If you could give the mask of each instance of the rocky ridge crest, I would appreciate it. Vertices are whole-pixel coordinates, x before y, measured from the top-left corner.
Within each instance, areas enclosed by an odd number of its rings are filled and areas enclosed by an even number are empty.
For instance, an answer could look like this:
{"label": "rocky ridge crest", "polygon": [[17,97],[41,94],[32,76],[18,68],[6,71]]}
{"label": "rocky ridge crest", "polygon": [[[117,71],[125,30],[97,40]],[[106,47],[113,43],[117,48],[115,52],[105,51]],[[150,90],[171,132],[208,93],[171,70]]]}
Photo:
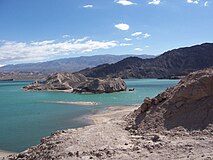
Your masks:
{"label": "rocky ridge crest", "polygon": [[113,64],[107,64],[96,66],[98,67],[89,68],[79,71],[79,73],[83,74],[90,77],[119,77],[127,79],[136,78],[176,78],[187,75],[191,72],[211,67],[213,66],[213,43],[202,43],[204,44],[194,46],[175,49],[166,52],[154,58],[148,59],[143,59],[136,57],[129,57],[118,62]]}

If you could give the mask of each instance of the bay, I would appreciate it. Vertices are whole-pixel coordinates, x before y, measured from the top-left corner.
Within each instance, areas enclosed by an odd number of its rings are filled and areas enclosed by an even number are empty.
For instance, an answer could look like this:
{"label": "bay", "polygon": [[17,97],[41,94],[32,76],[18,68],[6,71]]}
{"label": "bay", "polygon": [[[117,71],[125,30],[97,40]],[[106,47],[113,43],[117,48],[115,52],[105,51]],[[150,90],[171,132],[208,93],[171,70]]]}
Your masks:
{"label": "bay", "polygon": [[[123,92],[107,94],[94,94],[84,95],[67,93],[57,92],[26,92],[20,89],[31,82],[27,81],[5,81],[0,82],[0,150],[5,150],[13,152],[20,152],[33,145],[38,144],[41,138],[48,135],[57,130],[81,127],[89,124],[87,122],[81,120],[81,117],[87,114],[95,113],[97,111],[105,108],[109,106],[125,106],[135,104],[142,104],[144,97],[154,97],[160,92],[164,91],[165,89],[178,83],[178,80],[169,80],[147,79],[133,79],[129,80],[125,80],[129,88],[135,88],[135,92]],[[90,105],[84,106],[73,104],[65,104],[53,103],[58,101],[69,102],[97,102],[99,105]]]}

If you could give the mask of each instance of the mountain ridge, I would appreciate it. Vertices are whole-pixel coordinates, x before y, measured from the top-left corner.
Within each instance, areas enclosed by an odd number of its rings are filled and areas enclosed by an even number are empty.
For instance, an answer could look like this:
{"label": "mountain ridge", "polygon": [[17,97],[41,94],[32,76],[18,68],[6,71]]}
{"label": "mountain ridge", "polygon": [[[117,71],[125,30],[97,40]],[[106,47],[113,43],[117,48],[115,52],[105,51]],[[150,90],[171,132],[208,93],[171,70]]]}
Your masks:
{"label": "mountain ridge", "polygon": [[[94,67],[101,64],[108,63],[114,63],[119,61],[127,57],[132,56],[130,55],[116,55],[106,54],[104,55],[82,56],[78,57],[66,58],[43,62],[33,63],[27,63],[11,65],[7,65],[2,67],[0,67],[0,72],[9,72],[13,71],[24,72],[40,72],[44,73],[63,72],[74,72],[90,67]],[[145,54],[141,55],[134,55],[143,58],[151,58],[155,57],[152,55],[148,55]]]}
{"label": "mountain ridge", "polygon": [[188,74],[190,72],[206,68],[213,66],[213,43],[202,43],[204,44],[188,47],[184,47],[168,51],[154,58],[150,59],[142,59],[135,57],[129,57],[122,60],[116,63],[112,64],[104,65],[100,65],[96,67],[82,70],[79,72],[86,76],[95,77],[119,77],[128,79],[129,78],[170,78],[174,76],[180,76]]}

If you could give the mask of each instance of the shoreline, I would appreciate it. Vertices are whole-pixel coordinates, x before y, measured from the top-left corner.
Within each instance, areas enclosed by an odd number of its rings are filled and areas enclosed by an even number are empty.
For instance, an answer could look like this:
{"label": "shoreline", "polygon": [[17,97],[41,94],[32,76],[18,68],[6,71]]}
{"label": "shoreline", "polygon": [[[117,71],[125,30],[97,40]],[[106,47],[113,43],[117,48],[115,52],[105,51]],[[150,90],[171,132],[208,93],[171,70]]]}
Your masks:
{"label": "shoreline", "polygon": [[87,115],[82,118],[84,118],[88,119],[94,125],[105,123],[110,123],[112,120],[113,122],[118,120],[124,116],[127,115],[133,111],[139,108],[139,105],[129,105],[127,106],[113,106],[107,107],[101,110],[98,110],[96,113]]}
{"label": "shoreline", "polygon": [[[20,153],[16,153],[1,160],[9,160],[10,158],[19,160],[19,156],[26,159],[52,159],[50,158],[57,159],[58,157],[62,157],[67,160],[70,159],[76,160],[85,159],[91,159],[91,156],[95,160],[99,157],[99,154],[105,154],[107,151],[107,156],[111,156],[113,154],[114,150],[119,151],[123,151],[127,149],[131,149],[133,145],[129,137],[129,132],[124,130],[122,126],[126,123],[122,118],[127,115],[132,111],[138,108],[138,105],[132,105],[128,106],[115,106],[107,107],[102,110],[97,111],[96,113],[92,114],[82,117],[93,123],[89,124],[83,127],[61,130],[53,132],[50,136],[44,137],[42,138],[41,143],[35,146],[31,147]],[[127,143],[130,144],[132,145],[127,145]]]}
{"label": "shoreline", "polygon": [[[55,131],[51,134],[55,134],[58,132],[66,132],[70,130],[80,130],[84,128],[102,125],[106,124],[110,125],[113,123],[120,123],[122,120],[123,122],[122,117],[127,115],[139,107],[139,105],[133,104],[134,105],[122,106],[111,106],[100,109],[99,109],[94,113],[85,115],[82,117],[81,118],[82,121],[87,121],[87,125],[86,125],[83,127],[71,128],[73,129],[68,128],[64,130]],[[0,150],[0,160],[5,160],[3,159],[8,157],[6,156],[19,154],[20,153],[12,152],[8,151]],[[32,146],[29,148],[34,147],[39,145],[41,144],[36,144],[38,145]],[[22,153],[29,149],[27,149],[21,152]],[[47,138],[45,137],[41,137],[41,139]],[[70,103],[65,103],[68,104]]]}
{"label": "shoreline", "polygon": [[[211,146],[211,135],[205,134],[199,134],[191,135],[185,131],[167,131],[166,133],[152,132],[147,132],[146,134],[142,135],[133,134],[123,128],[127,125],[125,119],[123,118],[139,107],[139,105],[131,105],[129,106],[119,106],[107,107],[102,110],[100,110],[93,114],[88,115],[81,118],[87,118],[87,120],[91,120],[93,124],[78,128],[61,130],[53,133],[49,136],[42,138],[41,143],[20,153],[16,153],[1,160],[8,160],[11,158],[15,160],[30,159],[52,159],[75,160],[86,159],[84,160],[92,159],[96,160],[103,159],[107,160],[122,159],[134,160],[137,159],[143,159],[147,160],[152,159],[159,159],[159,157],[166,160],[175,159],[185,159],[189,157],[192,159],[201,158],[199,159],[210,158],[213,156]],[[156,136],[160,137],[157,142],[152,139]]]}

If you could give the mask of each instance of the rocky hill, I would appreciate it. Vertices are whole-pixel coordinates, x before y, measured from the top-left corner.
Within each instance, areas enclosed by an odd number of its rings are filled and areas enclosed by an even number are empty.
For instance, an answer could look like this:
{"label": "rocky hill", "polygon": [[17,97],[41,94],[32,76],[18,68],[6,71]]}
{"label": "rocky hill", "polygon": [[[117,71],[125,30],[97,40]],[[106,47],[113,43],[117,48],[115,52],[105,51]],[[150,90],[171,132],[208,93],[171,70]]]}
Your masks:
{"label": "rocky hill", "polygon": [[86,76],[93,77],[110,77],[133,78],[171,78],[176,76],[180,76],[188,74],[190,72],[206,68],[213,66],[213,43],[204,43],[204,44],[192,46],[193,47],[188,47],[176,49],[166,52],[159,56],[155,58],[149,59],[143,59],[136,57],[130,57],[113,64],[106,64],[97,66],[97,67],[85,69],[79,72]]}
{"label": "rocky hill", "polygon": [[120,78],[107,78],[103,79],[95,78],[88,78],[81,74],[77,73],[73,74],[69,73],[55,73],[48,76],[47,80],[41,81],[35,81],[35,82],[24,87],[22,88],[26,91],[59,91],[77,93],[110,93],[114,92],[125,91],[127,87],[124,81]]}
{"label": "rocky hill", "polygon": [[176,86],[169,88],[152,99],[148,98],[144,99],[144,102],[141,107],[129,116],[130,119],[128,120],[131,124],[127,129],[134,131],[136,130],[140,133],[144,133],[148,131],[155,132],[161,132],[166,130],[170,130],[178,128],[178,127],[183,128],[189,131],[198,130],[203,130],[208,128],[212,128],[209,131],[211,132],[213,128],[213,68],[207,69],[191,73],[178,83]]}
{"label": "rocky hill", "polygon": [[[24,73],[33,72],[33,73],[37,72],[45,74],[45,73],[48,74],[58,72],[72,72],[81,70],[90,67],[94,67],[98,65],[108,63],[108,64],[115,63],[121,60],[130,56],[131,55],[112,55],[109,54],[105,55],[99,55],[89,56],[85,56],[70,58],[59,59],[51,61],[44,62],[38,63],[17,64],[15,65],[7,65],[3,67],[0,67],[0,72],[26,72]],[[137,57],[139,57],[143,59],[149,58],[153,58],[155,56],[149,55],[137,55]]]}

